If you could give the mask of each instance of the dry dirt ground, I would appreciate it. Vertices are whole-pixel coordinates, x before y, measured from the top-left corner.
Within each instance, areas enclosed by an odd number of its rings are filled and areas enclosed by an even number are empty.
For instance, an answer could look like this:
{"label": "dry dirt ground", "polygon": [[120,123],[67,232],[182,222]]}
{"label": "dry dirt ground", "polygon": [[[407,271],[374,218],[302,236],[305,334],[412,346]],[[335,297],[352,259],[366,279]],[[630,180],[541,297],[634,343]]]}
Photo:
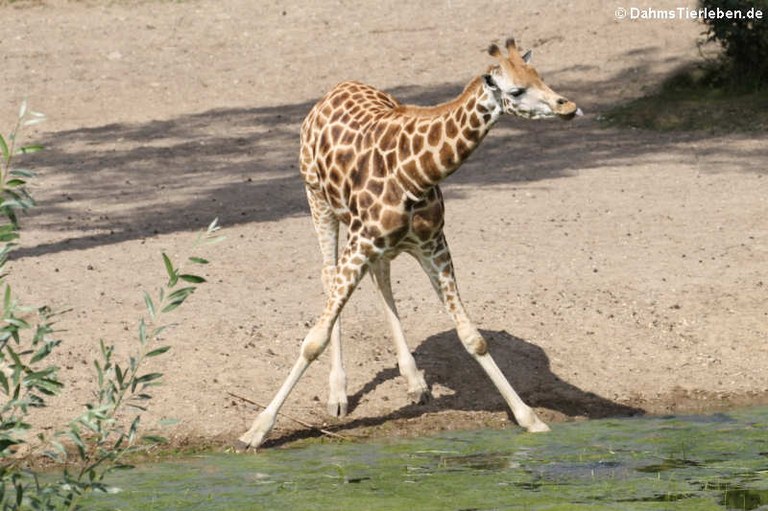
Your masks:
{"label": "dry dirt ground", "polygon": [[[144,422],[181,442],[228,441],[248,427],[257,409],[230,396],[229,392],[268,403],[297,356],[299,343],[323,305],[319,254],[296,166],[299,123],[313,103],[338,80],[357,79],[387,90],[409,103],[431,104],[450,98],[490,63],[482,49],[513,32],[522,46],[534,48],[534,62],[551,87],[579,103],[587,116],[572,123],[503,119],[463,168],[446,182],[447,228],[465,304],[490,342],[491,352],[521,394],[550,421],[643,413],[686,413],[768,401],[768,201],[768,146],[763,135],[661,134],[600,127],[598,118],[607,108],[652,90],[669,72],[699,57],[696,43],[704,27],[693,21],[632,21],[615,19],[616,2],[584,1],[306,2],[296,1],[201,0],[180,2],[25,2],[0,4],[0,127],[9,130],[22,97],[49,119],[25,136],[48,147],[24,162],[41,174],[31,189],[40,206],[23,220],[23,242],[11,261],[11,281],[22,302],[71,309],[59,322],[64,343],[57,357],[67,391],[36,419],[49,427],[77,414],[94,388],[93,360],[100,339],[116,344],[121,357],[136,347],[136,324],[144,309],[141,291],[154,289],[165,279],[160,253],[183,256],[197,231],[218,215],[228,239],[208,252],[207,283],[174,315],[179,324],[164,339],[174,347],[168,356],[154,359],[148,369],[166,373]],[[338,428],[354,435],[404,435],[449,428],[510,424],[503,402],[457,340],[452,325],[414,261],[404,256],[393,266],[394,289],[410,344],[436,398],[426,406],[409,405],[380,307],[366,279],[343,313],[344,332],[352,411]],[[335,423],[325,416],[328,358],[320,358],[285,405],[286,413],[314,424]],[[277,444],[312,433],[284,418],[271,436]],[[694,6],[681,2],[652,2],[659,7]],[[160,419],[178,419],[175,426],[157,426]]]}

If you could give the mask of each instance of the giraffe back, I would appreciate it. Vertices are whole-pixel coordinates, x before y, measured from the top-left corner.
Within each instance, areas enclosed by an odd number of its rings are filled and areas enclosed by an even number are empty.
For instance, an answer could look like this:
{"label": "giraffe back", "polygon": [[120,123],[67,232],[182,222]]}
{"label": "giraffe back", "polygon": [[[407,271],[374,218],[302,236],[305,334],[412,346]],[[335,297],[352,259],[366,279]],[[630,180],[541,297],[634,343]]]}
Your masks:
{"label": "giraffe back", "polygon": [[313,189],[327,183],[333,188],[343,192],[343,181],[357,166],[359,159],[374,143],[371,127],[392,116],[399,103],[394,97],[368,85],[352,81],[339,83],[323,97],[312,109],[304,120],[301,131],[301,172],[306,184]]}
{"label": "giraffe back", "polygon": [[454,101],[433,107],[416,107],[403,105],[390,95],[360,82],[344,82],[336,86],[311,109],[302,126],[300,163],[303,179],[314,200],[326,203],[338,219],[348,224],[352,235],[358,232],[381,247],[393,247],[410,238],[417,242],[426,242],[440,234],[443,224],[443,204],[438,182],[456,169],[484,137],[491,114],[478,103],[483,93],[478,77]]}

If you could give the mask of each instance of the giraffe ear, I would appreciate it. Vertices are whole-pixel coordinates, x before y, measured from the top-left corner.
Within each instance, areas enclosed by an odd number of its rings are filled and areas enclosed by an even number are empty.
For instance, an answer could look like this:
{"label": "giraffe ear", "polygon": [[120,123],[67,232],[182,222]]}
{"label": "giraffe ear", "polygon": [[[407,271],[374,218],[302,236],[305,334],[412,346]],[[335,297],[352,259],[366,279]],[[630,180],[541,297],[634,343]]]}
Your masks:
{"label": "giraffe ear", "polygon": [[522,57],[525,63],[529,63],[532,57],[532,50],[528,50]]}
{"label": "giraffe ear", "polygon": [[493,91],[495,91],[499,90],[499,87],[492,76],[493,75],[487,74],[483,75],[483,77],[486,86]]}
{"label": "giraffe ear", "polygon": [[499,47],[495,44],[491,44],[487,50],[489,55],[495,57],[501,57],[501,53]]}

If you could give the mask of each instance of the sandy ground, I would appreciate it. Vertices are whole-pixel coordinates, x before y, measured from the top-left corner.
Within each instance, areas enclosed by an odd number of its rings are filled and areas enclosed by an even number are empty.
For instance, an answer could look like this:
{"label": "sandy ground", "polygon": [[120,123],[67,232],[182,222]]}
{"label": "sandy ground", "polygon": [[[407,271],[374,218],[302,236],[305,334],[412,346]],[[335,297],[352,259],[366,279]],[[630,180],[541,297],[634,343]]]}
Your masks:
{"label": "sandy ground", "polygon": [[[610,106],[648,92],[672,70],[699,57],[696,43],[704,27],[692,21],[615,20],[616,3],[595,1],[351,2],[203,0],[183,2],[41,2],[0,4],[0,125],[9,130],[22,97],[50,119],[26,135],[49,148],[23,162],[40,172],[32,191],[40,206],[23,220],[24,239],[11,264],[13,287],[23,302],[73,310],[60,320],[63,345],[57,357],[67,391],[36,419],[42,424],[60,424],[77,413],[94,388],[92,361],[100,339],[116,344],[122,356],[136,347],[136,324],[143,311],[142,290],[154,290],[164,279],[160,251],[181,258],[197,231],[218,215],[228,239],[205,254],[213,263],[204,270],[209,282],[173,318],[180,323],[165,338],[174,349],[147,369],[166,373],[144,422],[180,441],[228,441],[248,427],[257,410],[227,393],[268,403],[295,359],[299,343],[323,306],[319,255],[296,165],[300,122],[315,100],[339,80],[358,79],[387,90],[409,103],[431,104],[450,98],[490,63],[481,50],[513,32],[522,46],[534,48],[534,63],[552,88],[576,101],[588,115],[571,123],[503,119],[464,167],[446,182],[447,228],[465,304],[490,341],[491,352],[518,390],[549,421],[644,413],[686,413],[768,401],[768,273],[768,148],[763,135],[658,134],[600,127],[596,118]],[[345,310],[343,323],[352,410],[339,429],[351,434],[402,435],[450,428],[510,424],[503,402],[457,340],[451,324],[417,265],[405,256],[393,265],[395,292],[411,348],[436,397],[426,406],[409,405],[379,303],[366,279]],[[313,365],[283,411],[314,424],[336,423],[325,416],[328,358]],[[272,437],[277,444],[312,433],[288,420],[280,420]],[[176,426],[158,427],[160,419],[178,419]],[[659,8],[693,3],[653,2]]]}

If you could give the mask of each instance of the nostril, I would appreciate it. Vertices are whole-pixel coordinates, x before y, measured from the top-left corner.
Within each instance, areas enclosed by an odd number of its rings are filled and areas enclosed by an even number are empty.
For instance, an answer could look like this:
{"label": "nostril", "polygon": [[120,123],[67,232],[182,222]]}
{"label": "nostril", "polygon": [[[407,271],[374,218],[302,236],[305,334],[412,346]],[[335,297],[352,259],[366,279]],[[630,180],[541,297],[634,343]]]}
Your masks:
{"label": "nostril", "polygon": [[561,97],[557,100],[557,104],[559,105],[563,105],[569,102],[568,101],[566,98],[565,98]]}

